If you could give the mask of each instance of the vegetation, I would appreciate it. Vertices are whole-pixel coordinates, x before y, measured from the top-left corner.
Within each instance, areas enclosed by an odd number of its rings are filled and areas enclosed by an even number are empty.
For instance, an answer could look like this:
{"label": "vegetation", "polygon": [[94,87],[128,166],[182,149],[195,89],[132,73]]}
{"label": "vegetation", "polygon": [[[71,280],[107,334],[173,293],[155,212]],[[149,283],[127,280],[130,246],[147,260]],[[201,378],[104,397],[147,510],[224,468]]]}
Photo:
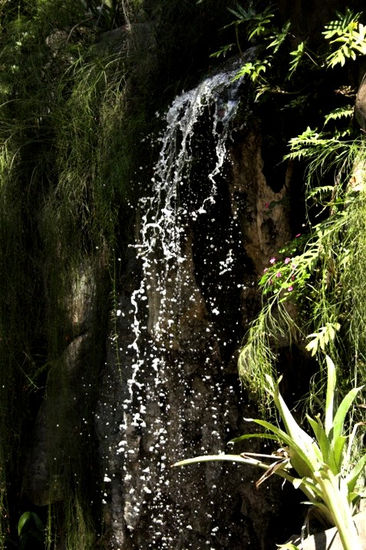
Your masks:
{"label": "vegetation", "polygon": [[[364,143],[362,138],[347,142],[331,138],[325,139],[323,135],[308,130],[291,142],[292,151],[287,157],[296,158],[300,154],[311,160],[308,169],[308,199],[324,219],[314,224],[309,220],[309,232],[298,237],[271,259],[260,281],[265,305],[251,327],[246,342],[241,352],[239,361],[242,377],[254,388],[261,388],[265,375],[271,373],[276,363],[276,341],[283,337],[288,344],[296,342],[318,357],[326,350],[340,361],[347,362],[347,368],[342,371],[343,382],[351,386],[364,378],[365,352],[363,330],[364,318],[363,285],[360,267],[363,263],[362,256],[364,250],[363,231],[365,200],[363,158]],[[335,184],[313,187],[310,182],[316,173],[324,178],[331,169],[336,175]],[[258,368],[252,370],[254,363]]]}
{"label": "vegetation", "polygon": [[[279,347],[294,344],[318,357],[322,365],[321,355],[326,349],[340,364],[347,365],[341,373],[341,385],[350,387],[364,376],[365,352],[363,332],[365,304],[363,300],[363,278],[359,267],[363,265],[363,226],[365,202],[364,185],[364,138],[354,131],[351,119],[354,110],[345,97],[341,97],[341,103],[330,112],[323,112],[324,124],[321,130],[309,128],[289,140],[289,151],[284,157],[284,161],[301,162],[306,172],[306,194],[307,210],[306,229],[270,259],[259,284],[262,290],[263,304],[258,316],[249,329],[239,360],[240,373],[245,383],[260,402],[269,405],[266,389],[266,376],[275,372]],[[309,52],[304,42],[290,51],[291,25],[288,21],[280,28],[275,25],[273,13],[266,8],[260,14],[252,8],[234,10],[236,28],[245,25],[247,39],[256,43],[259,57],[244,64],[237,77],[249,77],[256,88],[256,99],[262,102],[268,101],[268,96],[278,93],[281,85],[284,94],[291,97],[285,109],[294,109],[293,86],[299,86],[302,77],[296,73],[299,67],[317,72],[321,80],[325,71],[353,62],[365,50],[364,27],[361,21],[362,14],[347,9],[324,27],[323,36],[328,45],[322,44],[318,52]],[[287,78],[282,78],[278,64],[278,51],[283,55],[286,47],[290,61]],[[315,383],[321,388],[324,384],[323,368]],[[312,100],[308,93],[313,93],[315,102],[317,91],[307,91],[307,101]],[[314,384],[312,393],[317,392]]]}
{"label": "vegetation", "polygon": [[[239,357],[239,370],[244,384],[263,411],[276,407],[284,428],[263,420],[254,420],[269,433],[244,435],[235,442],[254,437],[274,439],[283,447],[267,456],[249,453],[203,456],[180,461],[176,465],[215,460],[233,461],[257,466],[265,470],[257,485],[273,474],[283,477],[302,490],[324,525],[337,525],[344,549],[360,548],[352,518],[364,486],[363,472],[366,456],[361,457],[355,434],[361,425],[359,409],[351,405],[364,386],[358,386],[364,380],[366,352],[364,333],[366,307],[362,267],[365,263],[365,190],[364,137],[357,135],[350,121],[354,109],[343,98],[331,113],[323,111],[324,123],[322,130],[308,128],[289,141],[289,151],[283,159],[292,163],[300,161],[306,172],[306,215],[305,230],[269,259],[259,283],[262,293],[262,306],[257,317],[251,324]],[[267,7],[260,11],[252,4],[248,7],[239,6],[233,10],[236,41],[239,51],[243,49],[240,43],[243,39],[255,45],[255,56],[245,61],[236,77],[252,81],[256,101],[264,103],[275,94],[290,96],[283,110],[296,107],[310,99],[312,92],[308,90],[298,69],[312,71],[322,83],[326,71],[351,64],[366,51],[365,32],[361,14],[347,9],[326,25],[322,34],[325,41],[316,52],[311,51],[305,41],[294,43],[290,21],[278,26],[273,11]],[[281,365],[279,356],[281,348],[299,347],[304,355],[318,358],[319,370],[313,379],[304,411],[324,409],[324,421],[306,414],[315,439],[301,428],[286,405],[279,391],[278,369]],[[228,44],[213,55],[220,57],[232,49],[234,44]],[[285,77],[283,59],[286,49],[289,62]],[[338,383],[336,387],[336,370],[329,355],[336,359],[338,367]],[[294,99],[296,88],[307,92]],[[334,415],[334,400],[341,402]],[[351,414],[347,424],[344,419],[350,409]],[[263,458],[271,458],[269,465]],[[339,82],[339,71],[334,82]],[[359,491],[354,489],[359,481]]]}
{"label": "vegetation", "polygon": [[[83,392],[84,403],[66,419],[56,406],[48,427],[63,426],[53,442],[62,451],[57,465],[49,455],[50,494],[47,505],[31,511],[22,490],[22,478],[27,467],[26,449],[31,445],[30,432],[43,399],[66,401],[70,383],[83,388],[95,385],[101,367],[109,306],[112,310],[118,283],[117,257],[124,260],[133,211],[129,206],[150,182],[149,165],[154,152],[141,141],[159,126],[154,116],[178,92],[189,87],[208,69],[208,55],[234,31],[235,41],[217,50],[210,62],[238,49],[243,55],[248,46],[256,46],[254,59],[245,60],[238,77],[247,77],[253,84],[253,95],[264,103],[274,97],[286,97],[285,110],[301,110],[312,97],[304,87],[302,74],[345,66],[365,51],[363,15],[346,9],[324,28],[325,48],[315,54],[306,42],[296,42],[289,22],[282,22],[270,8],[236,6],[235,1],[201,0],[186,3],[179,0],[10,0],[0,3],[0,237],[0,549],[32,538],[52,550],[62,532],[68,550],[95,548],[103,526],[99,500],[95,499],[95,486],[99,490],[100,476],[95,466],[92,429],[95,392]],[[344,393],[363,376],[366,350],[363,329],[366,297],[363,282],[365,201],[363,156],[364,140],[353,135],[349,120],[349,98],[344,96],[324,120],[324,130],[308,129],[290,142],[289,161],[308,162],[308,230],[281,252],[262,277],[263,309],[251,328],[240,358],[242,377],[267,404],[278,393],[276,384],[268,393],[267,374],[275,373],[279,339],[296,342],[318,357],[326,350],[339,364],[352,365],[339,371],[340,390]],[[68,375],[65,355],[71,342],[86,334],[89,339],[88,370],[77,380]],[[77,298],[86,286],[97,300],[88,318],[76,319]],[[225,27],[216,34],[218,19]],[[69,435],[80,428],[80,439]],[[141,166],[138,182],[135,172]]]}
{"label": "vegetation", "polygon": [[[1,547],[5,548],[15,536],[16,523],[23,506],[20,499],[21,469],[26,462],[25,450],[31,444],[29,432],[47,384],[47,398],[51,401],[64,394],[69,383],[67,367],[60,358],[68,344],[85,330],[89,331],[91,344],[86,380],[95,378],[100,367],[104,336],[92,318],[86,323],[74,320],[78,286],[88,284],[102,297],[106,291],[105,282],[116,239],[116,223],[126,199],[127,168],[125,159],[121,156],[123,131],[120,113],[124,111],[126,62],[113,48],[96,45],[99,34],[121,24],[123,13],[116,3],[104,3],[99,11],[96,3],[47,1],[37,2],[8,2],[1,8],[2,28],[0,62],[2,69],[0,83],[1,106],[0,119],[1,154],[0,161],[0,268],[2,287],[0,304],[1,356],[0,374],[1,388],[0,438],[1,442]],[[52,443],[58,442],[64,454],[61,466],[50,466],[50,488],[55,477],[62,480],[64,505],[52,504],[49,511],[47,546],[54,549],[60,531],[67,525],[67,548],[78,548],[80,540],[86,539],[83,548],[93,548],[98,510],[90,506],[88,463],[92,468],[93,456],[88,429],[79,440],[70,442],[69,433],[82,421],[73,414],[60,419],[61,411],[56,409],[47,429],[52,433],[52,426],[62,425],[63,435],[55,435],[49,446],[52,453]],[[83,417],[91,426],[95,395],[91,392],[85,394]],[[27,538],[26,527],[36,512],[30,514],[21,531],[24,542]],[[105,314],[97,304],[93,314],[100,321]],[[78,517],[78,521],[64,521],[70,515]],[[57,378],[57,384],[48,383],[52,376]],[[10,496],[6,489],[12,485]]]}
{"label": "vegetation", "polygon": [[[256,437],[274,439],[281,445],[280,449],[268,455],[246,452],[239,454],[225,454],[202,456],[177,462],[175,467],[204,461],[230,461],[257,466],[266,471],[256,484],[257,487],[272,475],[275,474],[292,483],[295,488],[299,488],[305,495],[307,504],[311,506],[312,516],[316,516],[325,527],[337,526],[344,550],[354,550],[360,548],[359,538],[352,518],[361,497],[357,484],[366,462],[366,453],[361,457],[353,455],[356,428],[347,438],[344,430],[345,418],[361,388],[355,388],[348,393],[334,413],[334,398],[336,387],[336,369],[331,359],[326,355],[327,369],[327,383],[323,421],[318,414],[317,418],[306,417],[315,437],[309,436],[297,422],[288,408],[279,391],[279,381],[275,383],[271,377],[267,375],[267,392],[273,400],[283,422],[284,430],[264,420],[246,419],[266,429],[270,433],[246,434],[232,441],[236,442]],[[269,464],[262,458],[272,460]]]}

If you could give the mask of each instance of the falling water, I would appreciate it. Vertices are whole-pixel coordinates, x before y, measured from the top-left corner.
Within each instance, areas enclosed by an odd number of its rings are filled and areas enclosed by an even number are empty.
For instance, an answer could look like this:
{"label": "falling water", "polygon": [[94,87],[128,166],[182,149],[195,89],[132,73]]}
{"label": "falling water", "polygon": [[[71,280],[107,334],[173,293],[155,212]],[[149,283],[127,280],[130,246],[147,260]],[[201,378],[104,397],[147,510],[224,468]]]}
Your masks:
{"label": "falling water", "polygon": [[[141,218],[139,239],[136,247],[142,268],[141,285],[132,293],[133,337],[128,353],[133,358],[123,404],[124,415],[119,427],[120,437],[117,452],[123,463],[124,508],[123,513],[128,531],[132,533],[142,517],[148,515],[150,524],[145,541],[139,543],[139,548],[169,550],[194,547],[182,540],[182,532],[193,528],[184,518],[182,504],[169,497],[171,487],[174,483],[176,495],[182,474],[170,468],[171,462],[187,454],[183,434],[185,420],[181,411],[185,411],[194,420],[200,391],[206,392],[207,412],[211,424],[202,426],[202,437],[199,452],[219,452],[224,448],[226,437],[222,427],[226,418],[219,417],[219,411],[225,411],[225,391],[218,387],[210,369],[210,364],[216,348],[214,328],[209,316],[205,314],[203,333],[208,351],[200,377],[205,387],[194,394],[187,391],[187,379],[190,375],[185,359],[184,346],[191,346],[190,353],[194,353],[198,312],[207,309],[196,282],[193,268],[191,227],[214,209],[218,194],[218,183],[227,165],[227,147],[239,103],[239,83],[232,80],[236,73],[236,68],[207,78],[196,88],[176,98],[166,115],[166,128],[160,139],[160,153],[154,169],[151,194],[141,200]],[[233,252],[229,247],[226,256],[219,261],[219,275],[225,275],[233,266]],[[197,136],[201,133],[208,144],[205,149]],[[217,307],[211,303],[211,314],[219,314]],[[190,328],[182,327],[191,314]],[[212,538],[219,527],[212,524]],[[110,482],[110,473],[106,472],[105,482]],[[214,548],[208,540],[205,547]]]}

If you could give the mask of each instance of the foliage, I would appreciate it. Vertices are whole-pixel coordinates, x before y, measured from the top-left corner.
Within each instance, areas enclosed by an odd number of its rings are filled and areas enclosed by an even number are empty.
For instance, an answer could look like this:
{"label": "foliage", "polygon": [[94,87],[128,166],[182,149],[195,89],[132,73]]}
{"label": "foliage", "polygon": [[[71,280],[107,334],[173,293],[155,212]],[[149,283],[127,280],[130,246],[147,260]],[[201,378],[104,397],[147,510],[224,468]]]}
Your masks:
{"label": "foliage", "polygon": [[[352,518],[361,496],[356,486],[366,463],[366,452],[361,457],[352,455],[354,437],[345,435],[345,418],[361,388],[354,388],[345,396],[335,411],[334,403],[336,387],[336,369],[330,357],[326,355],[327,371],[327,385],[323,415],[323,420],[318,416],[314,418],[306,415],[314,436],[309,435],[297,422],[284,401],[279,390],[279,381],[275,383],[271,377],[267,376],[267,392],[277,408],[283,423],[283,430],[267,421],[246,419],[266,429],[267,433],[258,433],[246,434],[232,441],[236,443],[251,438],[263,438],[274,439],[281,445],[281,449],[269,455],[244,452],[238,455],[232,454],[225,454],[202,456],[177,462],[176,466],[208,461],[230,461],[257,466],[266,471],[256,483],[257,487],[271,476],[275,474],[289,481],[303,492],[309,505],[316,511],[318,519],[326,526],[336,525],[345,550],[353,550],[359,546],[358,536]],[[263,458],[272,460],[269,464]]]}
{"label": "foliage", "polygon": [[337,12],[337,18],[326,25],[323,34],[326,40],[328,40],[331,51],[326,58],[326,65],[332,68],[339,64],[343,66],[347,59],[355,60],[358,55],[366,55],[366,40],[365,36],[366,28],[359,20],[362,14],[353,12],[347,7],[344,14]]}
{"label": "foliage", "polygon": [[230,25],[237,27],[240,25],[245,24],[247,36],[249,41],[267,34],[271,21],[274,16],[271,6],[267,6],[264,10],[260,12],[256,10],[252,3],[246,9],[245,7],[238,5],[236,9],[228,8],[229,12],[233,14],[236,18]]}
{"label": "foliage", "polygon": [[[0,48],[0,96],[1,100],[0,115],[0,269],[2,289],[0,304],[0,396],[1,400],[0,419],[0,547],[6,547],[8,535],[17,526],[9,523],[8,517],[16,517],[22,504],[13,500],[15,494],[20,493],[19,473],[28,441],[23,435],[29,431],[47,387],[48,399],[54,399],[49,382],[51,369],[58,372],[57,393],[62,394],[67,378],[67,369],[60,358],[68,344],[87,328],[74,321],[75,289],[82,284],[86,276],[92,281],[93,289],[105,305],[96,304],[95,319],[90,318],[88,328],[92,342],[86,378],[95,379],[100,368],[105,319],[108,267],[118,239],[116,227],[126,205],[130,167],[126,158],[125,121],[127,58],[108,46],[95,45],[100,32],[120,23],[121,13],[110,24],[94,15],[91,3],[51,0],[39,2],[9,2],[1,12],[2,33]],[[91,482],[89,467],[94,458],[87,432],[75,442],[70,440],[70,432],[74,429],[73,418],[61,418],[59,440],[65,460],[57,470],[50,472],[50,482],[57,475],[64,488],[64,503],[51,506],[46,536],[48,547],[55,548],[60,530],[66,534],[69,550],[78,548],[81,539],[85,547],[93,548],[96,526],[101,520],[100,511],[90,505],[96,481]],[[91,426],[95,395],[91,390],[84,394],[83,416]],[[66,513],[79,521],[65,522]],[[75,483],[84,489],[75,496]],[[60,411],[54,410],[55,418],[48,419],[51,425]]]}
{"label": "foliage", "polygon": [[[350,107],[335,109],[325,116],[325,127],[337,122],[336,129],[318,131],[308,128],[289,142],[290,151],[285,158],[294,161],[305,161],[308,210],[308,228],[303,235],[299,235],[269,261],[259,282],[263,297],[263,306],[249,330],[239,357],[239,368],[241,376],[254,395],[268,405],[268,394],[264,391],[266,374],[271,374],[276,368],[278,350],[295,342],[314,356],[319,356],[325,349],[339,361],[352,367],[342,373],[344,383],[349,385],[363,376],[366,350],[363,332],[365,304],[364,300],[363,279],[360,268],[365,260],[362,256],[365,249],[364,239],[365,193],[365,179],[363,158],[364,138],[349,139],[346,123],[349,119]],[[312,211],[323,219],[314,224]],[[324,178],[333,177],[333,184],[324,185]],[[321,372],[317,384],[323,385]]]}
{"label": "foliage", "polygon": [[[290,21],[285,22],[281,27],[276,21],[274,6],[266,6],[262,9],[260,2],[251,2],[246,8],[239,4],[235,9],[228,8],[234,19],[227,27],[234,26],[237,46],[240,53],[243,57],[243,48],[241,44],[243,37],[249,45],[255,45],[255,59],[244,63],[236,78],[249,77],[256,87],[256,100],[264,93],[276,92],[280,85],[285,92],[287,82],[291,81],[299,68],[303,69],[309,67],[319,71],[344,65],[347,60],[354,61],[357,57],[366,54],[365,26],[359,21],[363,13],[353,12],[348,6],[344,12],[336,12],[336,18],[326,25],[322,34],[325,41],[316,52],[312,52],[309,48],[306,41],[298,39],[293,33]],[[228,44],[212,54],[214,58],[232,51],[232,44]],[[288,65],[283,72],[280,67],[287,55]],[[241,39],[239,32],[243,27],[244,31]],[[296,47],[292,49],[295,43]]]}
{"label": "foliage", "polygon": [[329,343],[335,340],[336,333],[341,327],[339,323],[335,323],[327,322],[324,327],[320,327],[319,331],[308,335],[307,338],[311,338],[311,340],[306,346],[306,350],[310,352],[313,357],[319,350],[324,352]]}
{"label": "foliage", "polygon": [[235,80],[240,78],[246,75],[248,75],[253,82],[257,82],[261,77],[261,73],[265,73],[270,62],[268,59],[261,61],[261,60],[253,62],[248,62],[243,65],[235,76]]}
{"label": "foliage", "polygon": [[44,527],[42,522],[38,515],[35,512],[27,511],[20,516],[18,523],[18,534],[20,546],[21,549],[24,549],[32,547],[34,549],[43,547],[44,534]]}

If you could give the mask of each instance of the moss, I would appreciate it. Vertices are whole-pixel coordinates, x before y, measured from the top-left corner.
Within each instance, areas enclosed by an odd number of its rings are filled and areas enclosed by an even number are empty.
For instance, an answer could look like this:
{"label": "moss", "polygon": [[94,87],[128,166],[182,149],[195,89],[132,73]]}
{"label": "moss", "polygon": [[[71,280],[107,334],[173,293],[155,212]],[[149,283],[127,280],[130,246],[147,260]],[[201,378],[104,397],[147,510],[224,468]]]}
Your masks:
{"label": "moss", "polygon": [[[87,329],[91,340],[84,384],[96,379],[101,365],[107,309],[109,259],[116,244],[116,223],[127,197],[125,159],[121,159],[120,146],[123,141],[122,119],[125,105],[125,68],[123,56],[91,47],[100,32],[82,3],[47,0],[38,3],[26,3],[16,11],[11,4],[4,15],[0,63],[10,67],[10,71],[2,71],[0,86],[2,105],[0,116],[0,133],[3,146],[0,162],[0,274],[1,278],[0,321],[1,340],[0,391],[1,395],[0,426],[1,448],[0,481],[1,493],[0,506],[1,540],[4,545],[7,531],[15,538],[16,523],[25,503],[20,491],[27,449],[31,443],[31,428],[47,387],[51,400],[50,374],[71,341]],[[91,495],[89,489],[92,478],[94,492],[99,474],[93,465],[94,455],[89,445],[94,433],[85,433],[78,445],[70,441],[70,432],[83,418],[92,425],[95,394],[91,391],[81,407],[73,409],[73,418],[57,418],[64,429],[59,443],[67,455],[64,467],[51,475],[61,476],[61,483],[65,490],[63,505],[57,505],[57,521],[48,533],[49,541],[64,535],[69,549],[80,548],[78,541],[83,540],[86,548],[93,548],[94,533],[100,520],[98,509],[90,506]],[[79,295],[85,272],[90,273],[98,300],[87,326],[74,321],[76,305],[70,297],[74,288]],[[58,364],[58,387],[67,389],[67,365]],[[69,521],[71,515],[79,517],[78,523]]]}

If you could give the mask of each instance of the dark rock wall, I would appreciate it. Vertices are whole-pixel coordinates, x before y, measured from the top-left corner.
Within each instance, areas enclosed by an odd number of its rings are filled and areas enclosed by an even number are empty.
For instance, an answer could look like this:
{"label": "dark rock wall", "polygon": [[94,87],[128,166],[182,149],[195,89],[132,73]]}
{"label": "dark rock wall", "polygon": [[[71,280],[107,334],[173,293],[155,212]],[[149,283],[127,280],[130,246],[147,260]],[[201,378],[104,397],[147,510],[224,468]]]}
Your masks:
{"label": "dark rock wall", "polygon": [[[138,377],[143,383],[128,406],[128,389],[136,359],[133,344],[134,307],[131,298],[141,275],[133,250],[115,315],[116,323],[111,333],[96,420],[100,446],[100,454],[105,474],[104,510],[111,548],[132,549],[238,549],[253,548],[265,550],[271,548],[275,537],[284,538],[287,528],[275,519],[281,510],[279,486],[273,482],[256,491],[253,481],[258,472],[232,465],[226,466],[217,462],[171,470],[171,464],[176,460],[200,454],[212,454],[227,449],[227,441],[245,430],[243,418],[255,414],[240,386],[237,374],[236,355],[244,332],[258,306],[256,282],[268,259],[289,237],[288,213],[282,199],[291,184],[289,177],[277,194],[266,183],[262,170],[260,130],[258,126],[241,132],[232,146],[226,177],[220,179],[215,205],[184,229],[184,261],[179,269],[172,270],[166,286],[167,299],[176,305],[168,311],[161,307],[161,296],[152,276],[141,336],[138,343],[142,364]],[[230,248],[234,249],[233,261],[225,274],[220,262]],[[143,423],[131,418],[136,410],[136,399],[144,406]],[[160,326],[159,338],[152,329],[158,321]]]}
{"label": "dark rock wall", "polygon": [[[69,498],[62,481],[65,469],[76,479],[74,485],[88,485],[87,499],[100,521],[94,543],[81,542],[80,550],[100,547],[112,550],[247,550],[269,550],[299,528],[296,508],[291,506],[292,493],[273,480],[255,490],[256,471],[231,464],[209,463],[177,469],[170,467],[178,459],[228,450],[227,441],[251,429],[243,420],[258,414],[239,382],[236,361],[242,339],[261,304],[256,282],[270,259],[297,231],[303,220],[303,212],[291,206],[303,202],[303,174],[287,163],[278,168],[283,152],[276,159],[268,154],[267,142],[287,142],[278,121],[283,115],[278,107],[274,124],[269,121],[271,105],[264,116],[250,104],[246,90],[241,91],[242,110],[234,121],[224,170],[217,179],[217,198],[207,213],[185,223],[182,239],[182,263],[171,266],[166,279],[164,300],[157,283],[159,273],[150,271],[145,300],[135,303],[144,272],[134,244],[141,229],[141,211],[136,200],[132,206],[133,224],[121,214],[117,237],[131,233],[116,252],[123,258],[113,276],[113,289],[105,284],[108,269],[85,265],[70,275],[70,289],[64,307],[72,338],[65,340],[63,353],[48,366],[43,398],[36,415],[25,462],[19,475],[23,478],[21,498],[46,516],[46,509]],[[122,2],[127,24],[98,44],[103,49],[111,38],[113,51],[123,44],[123,52],[135,66],[126,82],[127,116],[136,117],[131,157],[136,153],[136,172],[129,175],[138,195],[144,195],[137,171],[146,172],[144,182],[149,186],[157,148],[151,133],[154,108],[164,109],[175,93],[196,83],[208,69],[208,47],[218,48],[221,38],[211,36],[219,24],[215,17],[233,3],[200,2],[193,30],[190,26],[194,3],[182,2],[178,14],[170,1],[155,2],[139,11],[139,21],[134,24],[132,2]],[[278,4],[284,20],[291,16],[300,39],[315,32],[342,2],[291,2],[279,0]],[[207,195],[207,182],[186,188],[180,197],[188,209],[199,206]],[[196,177],[209,161],[211,142],[203,140],[195,152]],[[56,550],[76,550],[64,541],[62,524]],[[188,37],[180,60],[178,44],[184,34]],[[83,481],[72,461],[78,454]],[[358,96],[359,109],[363,117],[362,94]],[[173,47],[169,47],[176,28],[178,35]],[[165,299],[171,304],[168,311],[162,304]],[[261,448],[251,442],[251,451]]]}

